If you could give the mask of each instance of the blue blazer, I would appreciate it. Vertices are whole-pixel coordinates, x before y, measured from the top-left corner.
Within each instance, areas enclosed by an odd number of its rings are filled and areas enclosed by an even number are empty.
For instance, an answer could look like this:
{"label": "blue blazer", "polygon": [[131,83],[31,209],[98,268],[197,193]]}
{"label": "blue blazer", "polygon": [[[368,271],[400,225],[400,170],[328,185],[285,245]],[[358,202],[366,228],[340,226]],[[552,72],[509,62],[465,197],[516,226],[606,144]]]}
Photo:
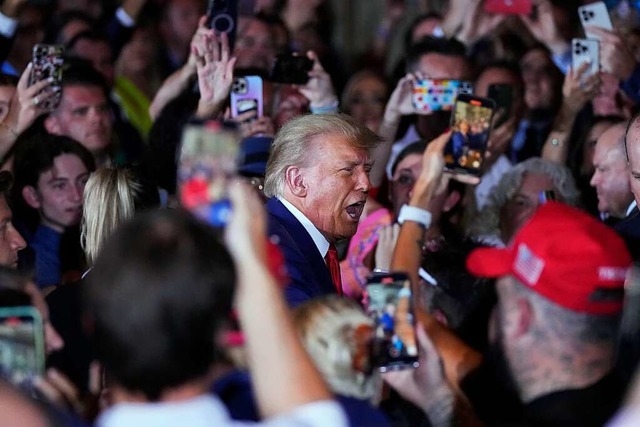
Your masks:
{"label": "blue blazer", "polygon": [[290,307],[294,307],[310,299],[324,295],[335,294],[336,292],[329,270],[323,258],[309,234],[302,225],[277,198],[273,197],[267,201],[266,207],[268,223],[268,230],[269,236],[277,236],[277,242],[284,255],[289,281],[285,289],[285,297]]}

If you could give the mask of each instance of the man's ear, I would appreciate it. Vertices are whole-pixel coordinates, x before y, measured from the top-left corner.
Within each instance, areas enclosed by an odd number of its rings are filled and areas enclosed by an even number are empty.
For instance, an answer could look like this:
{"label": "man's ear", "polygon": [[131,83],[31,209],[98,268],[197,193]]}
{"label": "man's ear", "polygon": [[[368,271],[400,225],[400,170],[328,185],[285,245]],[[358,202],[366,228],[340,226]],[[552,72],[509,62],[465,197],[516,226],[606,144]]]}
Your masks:
{"label": "man's ear", "polygon": [[518,336],[522,336],[531,330],[532,326],[534,322],[534,316],[535,316],[532,304],[527,298],[518,298],[517,303],[517,312],[518,314],[516,328],[514,333]]}
{"label": "man's ear", "polygon": [[307,196],[307,188],[302,171],[299,167],[295,166],[289,166],[285,172],[285,184],[289,190],[294,196],[302,198]]}
{"label": "man's ear", "polygon": [[456,191],[453,191],[449,194],[448,194],[443,204],[442,208],[442,212],[448,212],[454,208],[460,201],[461,200],[461,196],[460,192]]}
{"label": "man's ear", "polygon": [[25,201],[30,207],[34,209],[38,209],[41,207],[41,203],[40,198],[36,190],[33,186],[25,186],[22,190],[22,196]]}
{"label": "man's ear", "polygon": [[44,124],[44,126],[47,131],[51,134],[57,135],[61,135],[61,128],[57,117],[53,116],[54,115],[50,115],[45,119]]}

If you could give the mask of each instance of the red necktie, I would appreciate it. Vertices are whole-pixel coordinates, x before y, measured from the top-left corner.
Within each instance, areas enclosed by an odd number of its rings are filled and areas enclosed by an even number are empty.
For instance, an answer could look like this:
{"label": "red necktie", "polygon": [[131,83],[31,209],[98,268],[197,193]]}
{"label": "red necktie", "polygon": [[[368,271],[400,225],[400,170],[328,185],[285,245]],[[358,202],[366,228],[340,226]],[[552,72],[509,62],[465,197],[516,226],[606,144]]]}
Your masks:
{"label": "red necktie", "polygon": [[341,279],[339,262],[336,247],[332,244],[330,244],[328,251],[325,257],[326,262],[330,272],[332,280],[336,289],[338,295],[343,296]]}

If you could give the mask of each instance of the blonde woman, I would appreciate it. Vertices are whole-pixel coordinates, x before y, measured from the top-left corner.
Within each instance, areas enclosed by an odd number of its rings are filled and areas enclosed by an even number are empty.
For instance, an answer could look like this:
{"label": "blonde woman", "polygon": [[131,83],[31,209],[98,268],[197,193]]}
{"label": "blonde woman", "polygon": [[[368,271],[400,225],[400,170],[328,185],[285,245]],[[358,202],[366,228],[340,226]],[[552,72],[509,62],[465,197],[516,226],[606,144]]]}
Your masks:
{"label": "blonde woman", "polygon": [[120,224],[129,219],[138,211],[159,206],[160,202],[158,192],[155,186],[148,182],[132,169],[115,167],[100,169],[92,174],[86,184],[84,194],[83,217],[81,228],[81,241],[87,257],[88,264],[92,265],[98,254],[104,242]]}

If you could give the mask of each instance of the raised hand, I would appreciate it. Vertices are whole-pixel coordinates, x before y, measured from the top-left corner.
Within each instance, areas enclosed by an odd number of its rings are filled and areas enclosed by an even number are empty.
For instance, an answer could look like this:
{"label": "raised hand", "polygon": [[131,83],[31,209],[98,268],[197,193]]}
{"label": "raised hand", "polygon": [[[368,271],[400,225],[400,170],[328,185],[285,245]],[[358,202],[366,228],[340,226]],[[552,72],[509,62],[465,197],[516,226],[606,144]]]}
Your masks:
{"label": "raised hand", "polygon": [[236,61],[236,57],[230,57],[230,52],[227,33],[222,33],[218,35],[212,30],[198,32],[191,47],[196,63],[200,93],[200,98],[196,115],[202,118],[208,118],[220,112],[222,106],[228,95],[233,79],[233,69]]}
{"label": "raised hand", "polygon": [[306,56],[313,61],[312,69],[308,72],[309,80],[306,85],[298,87],[298,91],[304,95],[309,100],[311,108],[325,108],[333,106],[337,107],[337,103],[338,99],[329,75],[322,66],[315,52],[309,51]]}

